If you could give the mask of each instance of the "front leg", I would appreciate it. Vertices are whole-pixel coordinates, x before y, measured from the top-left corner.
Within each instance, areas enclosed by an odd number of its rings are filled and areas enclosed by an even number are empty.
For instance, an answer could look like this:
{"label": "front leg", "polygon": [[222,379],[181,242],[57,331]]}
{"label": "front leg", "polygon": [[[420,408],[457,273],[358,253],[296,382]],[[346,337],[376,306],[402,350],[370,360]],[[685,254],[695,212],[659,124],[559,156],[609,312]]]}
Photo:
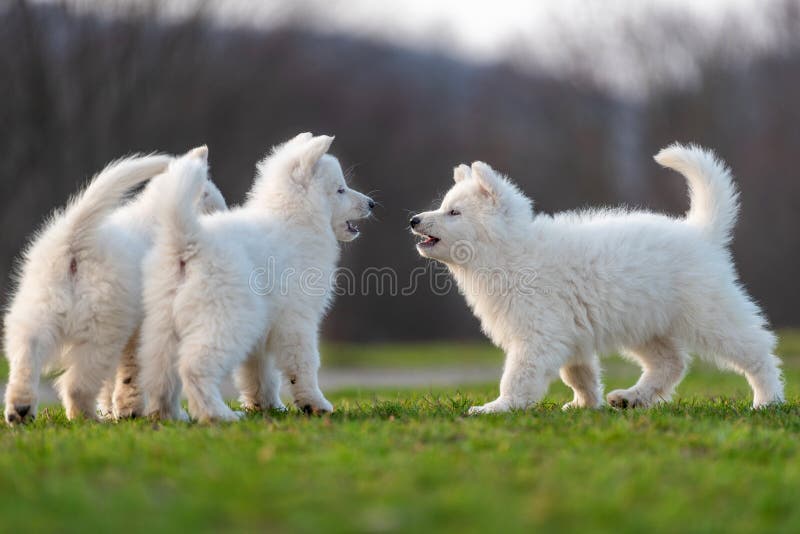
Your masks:
{"label": "front leg", "polygon": [[7,326],[6,336],[6,349],[9,362],[9,378],[5,393],[5,421],[11,425],[27,422],[35,418],[37,413],[40,376],[44,363],[51,358],[55,350],[55,344],[49,336],[34,337]]}
{"label": "front leg", "polygon": [[333,406],[325,397],[318,386],[318,373],[320,365],[320,359],[316,329],[311,332],[293,332],[281,331],[275,333],[271,336],[269,348],[271,353],[278,355],[278,365],[289,382],[289,388],[296,406],[306,413],[328,413],[333,411]]}
{"label": "front leg", "polygon": [[513,349],[508,352],[500,385],[500,394],[497,399],[481,406],[474,406],[469,409],[469,414],[499,413],[517,409],[525,409],[540,401],[547,391],[550,383],[557,374],[564,357],[564,351],[552,346],[531,344],[521,346]]}

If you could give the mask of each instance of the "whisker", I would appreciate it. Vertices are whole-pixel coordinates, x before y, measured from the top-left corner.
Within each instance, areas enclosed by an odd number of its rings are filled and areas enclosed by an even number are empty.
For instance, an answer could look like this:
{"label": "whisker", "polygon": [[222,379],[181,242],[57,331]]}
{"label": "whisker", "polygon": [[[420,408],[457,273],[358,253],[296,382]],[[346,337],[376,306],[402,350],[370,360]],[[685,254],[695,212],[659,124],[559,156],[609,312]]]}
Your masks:
{"label": "whisker", "polygon": [[359,163],[354,163],[348,167],[344,172],[343,175],[344,173],[345,180],[349,182],[354,176],[355,174],[355,169],[360,165],[362,164]]}

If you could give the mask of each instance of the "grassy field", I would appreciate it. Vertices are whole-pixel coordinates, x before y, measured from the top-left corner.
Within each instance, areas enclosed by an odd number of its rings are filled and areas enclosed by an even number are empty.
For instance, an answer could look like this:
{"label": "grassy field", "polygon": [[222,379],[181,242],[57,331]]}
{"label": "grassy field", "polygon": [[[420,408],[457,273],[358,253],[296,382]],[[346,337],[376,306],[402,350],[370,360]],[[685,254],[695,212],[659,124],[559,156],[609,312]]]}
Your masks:
{"label": "grassy field", "polygon": [[[581,411],[565,413],[558,407],[571,397],[566,387],[555,383],[543,405],[525,412],[477,418],[463,417],[468,406],[494,398],[497,384],[451,390],[395,391],[349,390],[329,395],[338,411],[329,417],[306,417],[295,412],[252,415],[238,425],[199,425],[138,420],[113,424],[67,423],[60,408],[48,406],[30,427],[0,430],[0,532],[152,531],[387,532],[397,531],[500,532],[569,530],[629,532],[796,532],[800,526],[796,494],[800,484],[800,336],[784,333],[782,345],[790,403],[754,414],[748,407],[751,392],[742,378],[697,364],[679,389],[677,402],[648,411]],[[348,348],[329,345],[325,360],[345,365],[440,365],[462,361],[442,346]],[[639,374],[635,367],[614,359],[607,361],[606,389],[629,386]],[[497,353],[482,346],[458,348],[471,363],[499,361]]]}

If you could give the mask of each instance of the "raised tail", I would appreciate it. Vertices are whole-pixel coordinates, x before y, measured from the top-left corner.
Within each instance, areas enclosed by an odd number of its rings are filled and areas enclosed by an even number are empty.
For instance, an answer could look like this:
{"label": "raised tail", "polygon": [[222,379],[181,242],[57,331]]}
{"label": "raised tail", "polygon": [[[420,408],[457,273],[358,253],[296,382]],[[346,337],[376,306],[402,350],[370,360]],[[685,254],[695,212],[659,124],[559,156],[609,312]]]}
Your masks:
{"label": "raised tail", "polygon": [[151,155],[141,157],[133,156],[113,162],[103,169],[91,182],[84,191],[72,200],[65,211],[72,249],[80,250],[90,247],[93,242],[94,233],[104,218],[118,206],[127,192],[165,170],[172,158],[165,155]]}
{"label": "raised tail", "polygon": [[739,209],[738,192],[729,169],[712,151],[693,145],[684,146],[676,143],[660,151],[654,158],[660,165],[678,171],[688,180],[690,198],[690,207],[686,217],[687,222],[702,229],[712,241],[727,246],[732,238],[732,232],[738,216]]}
{"label": "raised tail", "polygon": [[139,357],[141,364],[140,384],[145,396],[146,405],[144,413],[167,419],[180,418],[183,412],[180,406],[180,380],[177,374],[175,362],[180,341],[176,333],[173,304],[184,273],[185,262],[195,253],[201,230],[199,219],[201,210],[212,211],[225,208],[225,202],[217,188],[206,198],[208,179],[207,148],[203,146],[195,149],[172,162],[168,171],[168,181],[161,192],[158,209],[158,221],[153,248],[148,252],[143,265],[143,290],[144,316],[140,338]]}
{"label": "raised tail", "polygon": [[208,169],[207,162],[207,148],[203,146],[195,149],[173,162],[169,169],[170,176],[169,183],[164,188],[159,207],[159,225],[156,234],[156,244],[160,254],[182,259],[191,254],[200,232],[199,218],[199,207],[207,180]]}

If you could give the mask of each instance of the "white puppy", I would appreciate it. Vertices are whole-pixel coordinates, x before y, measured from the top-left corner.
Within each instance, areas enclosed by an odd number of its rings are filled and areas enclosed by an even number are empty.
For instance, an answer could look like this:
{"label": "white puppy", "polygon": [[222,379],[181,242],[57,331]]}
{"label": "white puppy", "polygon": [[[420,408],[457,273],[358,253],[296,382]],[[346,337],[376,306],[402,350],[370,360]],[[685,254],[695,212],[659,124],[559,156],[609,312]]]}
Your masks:
{"label": "white puppy", "polygon": [[[244,206],[231,211],[198,218],[190,209],[173,209],[161,226],[158,250],[171,250],[171,257],[149,258],[150,277],[163,273],[165,281],[149,281],[147,309],[158,322],[166,321],[175,332],[160,328],[161,335],[145,334],[146,341],[141,350],[142,384],[147,396],[147,413],[168,417],[181,417],[178,399],[181,383],[188,398],[190,415],[198,420],[235,420],[239,416],[226,405],[219,390],[220,380],[234,368],[245,408],[283,407],[278,396],[280,382],[276,368],[289,379],[295,404],[307,412],[327,412],[333,409],[318,387],[318,333],[320,321],[331,301],[332,279],[339,255],[339,241],[353,241],[359,233],[353,222],[369,215],[374,205],[370,198],[347,187],[339,162],[326,153],[334,138],[305,133],[274,149],[258,166],[258,175]],[[186,165],[170,196],[179,207],[182,199],[190,198],[205,175],[205,167]],[[182,279],[175,292],[172,288],[176,275]],[[154,267],[164,261],[163,271]]]}
{"label": "white puppy", "polygon": [[24,254],[18,286],[5,319],[5,351],[10,363],[10,374],[5,396],[5,420],[17,424],[36,415],[40,373],[45,366],[65,369],[56,384],[68,418],[72,419],[81,414],[90,418],[96,418],[95,406],[101,386],[112,377],[125,347],[129,344],[141,319],[140,264],[150,241],[154,218],[153,207],[166,178],[161,175],[152,180],[138,197],[121,208],[116,209],[127,191],[167,169],[172,158],[161,155],[124,159],[107,167],[62,212],[57,212],[34,239]]}
{"label": "white puppy", "polygon": [[411,219],[412,230],[426,239],[417,245],[420,254],[447,264],[487,335],[507,353],[498,399],[471,409],[470,413],[500,412],[528,407],[541,399],[557,374],[574,390],[574,400],[567,407],[597,407],[603,402],[598,355],[621,349],[643,367],[643,374],[634,387],[609,393],[607,400],[614,407],[646,407],[669,399],[686,371],[690,351],[744,375],[754,391],[754,408],[784,400],[779,361],[774,355],[775,337],[767,328],[760,310],[740,285],[728,247],[738,211],[738,195],[727,168],[710,151],[675,144],[654,157],[662,165],[681,172],[688,180],[692,205],[684,220],[648,212],[603,210],[534,216],[531,202],[511,182],[481,162],[455,168],[453,185],[438,210],[419,214]]}
{"label": "white puppy", "polygon": [[[155,178],[142,194],[140,198],[122,207],[112,214],[109,221],[123,232],[134,232],[138,237],[136,255],[140,259],[139,264],[138,279],[142,280],[148,273],[142,273],[143,261],[154,242],[154,233],[163,213],[175,208],[165,201],[165,191],[171,187],[169,184],[184,165],[186,160],[197,161],[207,166],[208,148],[204,146],[192,150],[181,158],[172,162],[164,175]],[[106,380],[98,400],[98,408],[101,414],[117,418],[134,417],[143,413],[144,401],[141,390],[138,386],[138,377],[139,371],[136,353],[140,344],[144,342],[141,333],[143,329],[143,311],[141,307],[144,280],[138,292],[139,301],[137,327],[124,349],[115,377]],[[228,209],[226,203],[220,191],[212,181],[208,179],[201,184],[202,195],[185,203],[188,208],[206,214]],[[143,227],[141,221],[146,221]],[[143,220],[144,211],[146,216]]]}

